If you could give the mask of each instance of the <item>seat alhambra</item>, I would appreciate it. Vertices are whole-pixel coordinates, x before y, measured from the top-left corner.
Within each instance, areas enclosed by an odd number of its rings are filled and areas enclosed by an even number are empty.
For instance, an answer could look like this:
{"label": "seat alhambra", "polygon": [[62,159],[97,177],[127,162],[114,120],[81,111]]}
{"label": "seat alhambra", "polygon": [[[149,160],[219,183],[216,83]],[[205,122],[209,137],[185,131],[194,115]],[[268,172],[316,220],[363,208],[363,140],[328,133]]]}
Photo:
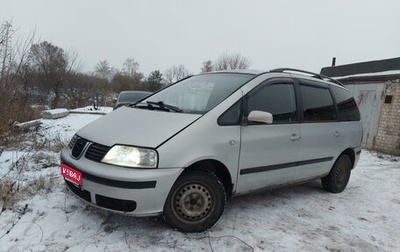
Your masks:
{"label": "seat alhambra", "polygon": [[299,70],[286,68],[262,72],[243,70],[204,73],[186,78],[155,93],[138,103],[115,110],[80,129],[61,153],[61,172],[70,191],[83,200],[95,206],[112,211],[137,216],[163,215],[167,223],[174,228],[186,232],[201,232],[213,226],[218,221],[231,197],[264,189],[319,179],[324,189],[333,193],[341,193],[348,183],[352,169],[356,166],[361,150],[362,128],[359,111],[351,93],[339,82],[321,75]]}

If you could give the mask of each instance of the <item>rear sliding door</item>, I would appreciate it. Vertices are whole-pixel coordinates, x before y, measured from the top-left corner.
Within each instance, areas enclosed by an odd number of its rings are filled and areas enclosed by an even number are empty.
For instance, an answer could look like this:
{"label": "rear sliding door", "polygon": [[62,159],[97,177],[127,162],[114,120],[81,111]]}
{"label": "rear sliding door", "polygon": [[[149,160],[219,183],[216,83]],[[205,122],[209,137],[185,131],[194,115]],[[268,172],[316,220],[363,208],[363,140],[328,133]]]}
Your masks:
{"label": "rear sliding door", "polygon": [[334,103],[330,90],[327,84],[318,82],[314,82],[306,80],[300,80],[300,94],[302,107],[301,112],[301,135],[299,159],[296,175],[296,181],[301,181],[316,177],[329,173],[334,162],[340,153],[340,149],[342,144],[343,138],[338,120]]}

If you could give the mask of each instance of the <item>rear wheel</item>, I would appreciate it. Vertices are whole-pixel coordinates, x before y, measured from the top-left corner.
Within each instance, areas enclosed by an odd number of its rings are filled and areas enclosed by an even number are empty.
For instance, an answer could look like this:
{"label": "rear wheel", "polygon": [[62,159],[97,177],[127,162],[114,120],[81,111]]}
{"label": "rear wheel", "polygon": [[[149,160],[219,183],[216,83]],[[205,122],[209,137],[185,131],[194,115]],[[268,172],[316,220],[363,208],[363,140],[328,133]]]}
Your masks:
{"label": "rear wheel", "polygon": [[226,204],[226,195],[224,187],[222,183],[215,174],[204,171],[196,170],[185,172],[177,181],[176,181],[169,194],[164,207],[164,218],[170,226],[184,232],[201,232],[212,227],[218,220],[224,211]]}
{"label": "rear wheel", "polygon": [[324,189],[330,192],[335,193],[339,193],[343,191],[346,187],[348,183],[350,177],[352,164],[351,165],[351,160],[349,156],[347,155],[342,155],[337,159],[330,172],[326,177],[322,178],[322,185]]}

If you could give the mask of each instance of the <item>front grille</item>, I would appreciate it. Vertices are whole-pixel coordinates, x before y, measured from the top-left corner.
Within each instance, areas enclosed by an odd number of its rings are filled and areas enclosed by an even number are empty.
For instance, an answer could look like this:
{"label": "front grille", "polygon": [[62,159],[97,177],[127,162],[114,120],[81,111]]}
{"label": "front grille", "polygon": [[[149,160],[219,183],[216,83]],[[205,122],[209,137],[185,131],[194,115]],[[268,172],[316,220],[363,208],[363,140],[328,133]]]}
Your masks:
{"label": "front grille", "polygon": [[106,197],[107,196],[96,195],[96,204],[101,207],[113,210],[125,212],[131,212],[135,210],[137,205],[135,201],[133,201],[118,199]]}
{"label": "front grille", "polygon": [[70,190],[71,191],[76,195],[86,201],[91,202],[91,195],[89,191],[83,190],[82,190],[76,186],[72,183],[66,180],[65,181],[67,186]]}
{"label": "front grille", "polygon": [[84,150],[87,145],[89,146],[87,149],[85,156],[88,159],[93,161],[100,162],[106,154],[106,153],[112,148],[107,146],[91,142],[87,140],[76,135],[74,135],[70,142],[68,146],[72,149],[71,154],[75,159],[79,159],[82,155]]}
{"label": "front grille", "polygon": [[104,145],[93,143],[92,143],[86,152],[85,157],[90,160],[97,161],[95,162],[100,162],[106,154],[110,149],[110,147]]}
{"label": "front grille", "polygon": [[69,147],[71,150],[74,146],[78,137],[76,134],[75,134],[71,140],[68,146],[69,146]]}
{"label": "front grille", "polygon": [[77,137],[77,138],[71,152],[72,156],[73,157],[77,159],[80,157],[88,141],[80,137]]}

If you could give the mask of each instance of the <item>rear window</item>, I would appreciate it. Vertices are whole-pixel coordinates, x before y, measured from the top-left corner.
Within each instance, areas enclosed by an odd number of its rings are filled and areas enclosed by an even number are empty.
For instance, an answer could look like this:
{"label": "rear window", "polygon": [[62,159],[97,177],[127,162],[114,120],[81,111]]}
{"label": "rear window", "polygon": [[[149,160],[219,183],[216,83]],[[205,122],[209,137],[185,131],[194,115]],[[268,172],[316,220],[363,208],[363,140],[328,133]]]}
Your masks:
{"label": "rear window", "polygon": [[331,89],[336,100],[338,108],[339,115],[338,116],[340,121],[359,121],[360,119],[360,114],[356,103],[351,93],[343,88],[335,86],[331,86]]}

